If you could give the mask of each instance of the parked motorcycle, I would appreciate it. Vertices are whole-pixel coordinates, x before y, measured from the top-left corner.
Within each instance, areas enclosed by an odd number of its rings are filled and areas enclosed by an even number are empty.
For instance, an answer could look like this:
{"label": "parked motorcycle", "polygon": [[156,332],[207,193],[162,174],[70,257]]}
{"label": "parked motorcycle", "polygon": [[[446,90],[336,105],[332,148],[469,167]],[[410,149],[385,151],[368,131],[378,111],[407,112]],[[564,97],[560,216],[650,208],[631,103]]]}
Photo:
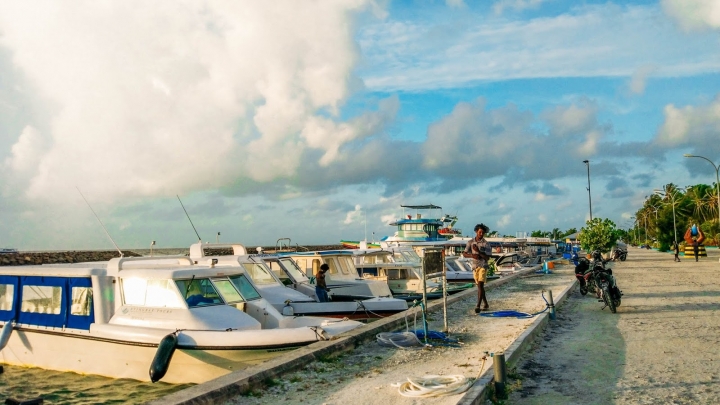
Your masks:
{"label": "parked motorcycle", "polygon": [[618,261],[616,260],[625,261],[627,258],[627,250],[622,249],[618,247],[616,247],[613,251],[613,261]]}
{"label": "parked motorcycle", "polygon": [[590,291],[595,293],[593,273],[592,273],[590,265],[590,261],[586,258],[579,258],[578,263],[575,267],[575,272],[580,288],[580,294],[585,295]]}
{"label": "parked motorcycle", "polygon": [[605,307],[609,307],[612,313],[616,313],[617,306],[620,306],[621,302],[622,293],[618,287],[615,277],[612,274],[612,269],[606,266],[607,262],[603,260],[601,253],[598,250],[592,253],[593,260],[591,264],[592,270],[592,276],[596,293],[599,297],[599,300],[605,304]]}

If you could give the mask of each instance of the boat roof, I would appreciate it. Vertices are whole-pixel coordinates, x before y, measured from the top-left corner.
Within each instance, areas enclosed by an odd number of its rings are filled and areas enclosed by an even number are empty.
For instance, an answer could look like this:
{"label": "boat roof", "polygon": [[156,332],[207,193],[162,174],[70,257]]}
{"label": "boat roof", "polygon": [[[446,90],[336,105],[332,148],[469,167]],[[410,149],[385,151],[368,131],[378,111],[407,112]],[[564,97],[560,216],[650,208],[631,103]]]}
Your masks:
{"label": "boat roof", "polygon": [[409,219],[405,218],[404,219],[400,219],[395,221],[395,222],[389,224],[390,226],[394,226],[399,225],[410,223],[420,223],[424,224],[429,223],[442,224],[442,221],[438,219],[426,218],[413,218]]}
{"label": "boat roof", "polygon": [[293,256],[320,256],[343,255],[352,255],[354,251],[348,250],[328,250],[324,251],[320,251],[300,252],[279,252],[278,255],[282,257]]}
{"label": "boat roof", "polygon": [[417,209],[442,209],[442,207],[435,205],[431,204],[427,204],[425,205],[401,205],[400,207],[404,208]]}

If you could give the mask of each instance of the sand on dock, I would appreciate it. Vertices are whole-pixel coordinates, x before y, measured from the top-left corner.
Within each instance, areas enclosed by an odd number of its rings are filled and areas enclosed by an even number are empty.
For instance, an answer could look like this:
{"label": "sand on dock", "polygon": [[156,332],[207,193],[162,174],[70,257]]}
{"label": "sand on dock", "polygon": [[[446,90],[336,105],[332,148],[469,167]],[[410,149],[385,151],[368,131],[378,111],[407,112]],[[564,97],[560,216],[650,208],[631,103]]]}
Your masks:
{"label": "sand on dock", "polygon": [[[503,352],[533,322],[534,318],[489,318],[477,316],[473,310],[476,301],[475,294],[471,295],[448,308],[448,334],[463,343],[459,348],[439,346],[428,349],[403,349],[383,347],[374,341],[361,345],[353,351],[334,358],[328,358],[306,366],[300,370],[266,382],[267,388],[255,390],[226,402],[226,404],[377,404],[382,403],[405,404],[456,404],[464,394],[418,399],[401,396],[394,384],[407,381],[408,377],[421,377],[427,374],[442,375],[462,375],[468,378],[475,378],[481,370],[485,353]],[[546,306],[541,293],[545,290],[552,290],[555,297],[574,281],[573,266],[559,266],[550,276],[531,273],[489,291],[488,298],[492,310],[512,310],[533,313],[543,310]],[[444,322],[441,312],[431,314],[429,325],[431,330],[442,331]],[[414,328],[415,319],[411,315],[408,319],[410,329]],[[485,370],[491,367],[491,361],[486,361]],[[417,328],[423,325],[418,317]]]}

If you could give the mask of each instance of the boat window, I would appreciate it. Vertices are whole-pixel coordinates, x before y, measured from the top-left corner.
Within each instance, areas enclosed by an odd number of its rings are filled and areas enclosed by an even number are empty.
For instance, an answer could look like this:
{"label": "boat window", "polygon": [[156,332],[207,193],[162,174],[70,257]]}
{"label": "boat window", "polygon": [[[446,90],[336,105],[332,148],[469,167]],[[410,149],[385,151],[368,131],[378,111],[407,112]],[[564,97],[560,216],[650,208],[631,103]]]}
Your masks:
{"label": "boat window", "polygon": [[375,256],[373,255],[364,255],[359,257],[361,258],[360,263],[361,264],[375,264]]}
{"label": "boat window", "polygon": [[227,277],[222,279],[212,279],[213,283],[222,296],[225,302],[231,304],[240,302],[244,302],[244,300],[232,283]]}
{"label": "boat window", "polygon": [[403,274],[402,272],[403,277],[410,280],[411,279],[421,279],[421,278],[417,271],[408,271],[408,269],[403,269]]}
{"label": "boat window", "polygon": [[167,280],[153,279],[149,280],[140,278],[124,278],[122,280],[124,303],[127,305],[132,305],[154,307],[161,307],[182,308],[183,304],[171,280]]}
{"label": "boat window", "polygon": [[195,307],[222,304],[224,303],[211,281],[206,278],[184,280],[175,280],[177,287],[181,292],[189,308]]}
{"label": "boat window", "polygon": [[462,271],[456,262],[452,261],[446,261],[446,266],[452,271]]}
{"label": "boat window", "polygon": [[260,294],[258,292],[252,284],[247,278],[245,274],[238,275],[229,277],[230,280],[235,287],[246,301],[250,301],[261,298]]}
{"label": "boat window", "polygon": [[283,285],[288,285],[293,284],[293,280],[289,276],[284,270],[280,263],[276,261],[265,261],[266,264],[275,275],[280,280]]}
{"label": "boat window", "polygon": [[72,301],[70,314],[80,316],[88,316],[91,314],[92,306],[92,287],[72,287],[71,291],[72,297]]}
{"label": "boat window", "polygon": [[273,276],[270,270],[265,266],[261,264],[257,263],[244,263],[242,264],[250,278],[251,278],[256,285],[266,285],[277,284],[277,280]]}
{"label": "boat window", "polygon": [[[339,267],[335,259],[336,258],[325,258],[324,260],[325,264],[327,264],[329,268],[328,272],[331,274],[339,274]],[[316,275],[318,270],[319,272],[319,266],[316,270],[314,267],[315,273]],[[315,260],[313,264],[315,268]]]}
{"label": "boat window", "polygon": [[400,280],[400,273],[399,269],[387,269],[385,270],[388,280]]}
{"label": "boat window", "polygon": [[305,275],[298,266],[293,259],[287,258],[283,258],[285,259],[280,259],[280,261],[286,269],[295,280],[302,280],[305,276]]}
{"label": "boat window", "polygon": [[62,294],[62,287],[50,286],[24,285],[22,291],[22,295],[21,312],[37,313],[54,314],[60,314],[61,310]]}
{"label": "boat window", "polygon": [[357,274],[356,268],[350,256],[341,256],[336,258],[339,264],[338,268],[339,267],[343,274],[349,275],[350,274]]}
{"label": "boat window", "polygon": [[9,311],[13,309],[14,285],[10,284],[0,284],[0,310],[5,311]]}

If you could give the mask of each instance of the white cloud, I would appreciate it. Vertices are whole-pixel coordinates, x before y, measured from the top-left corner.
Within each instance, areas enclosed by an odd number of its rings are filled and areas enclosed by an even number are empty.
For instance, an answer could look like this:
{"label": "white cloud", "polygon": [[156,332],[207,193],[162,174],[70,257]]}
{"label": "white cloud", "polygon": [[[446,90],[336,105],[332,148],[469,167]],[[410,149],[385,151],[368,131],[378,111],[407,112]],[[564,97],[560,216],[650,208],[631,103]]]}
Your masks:
{"label": "white cloud", "polygon": [[646,83],[648,76],[657,70],[657,67],[651,66],[646,65],[637,69],[632,75],[628,86],[631,93],[636,94],[643,94],[645,91]]}
{"label": "white cloud", "polygon": [[661,0],[661,4],[666,13],[675,19],[684,29],[691,30],[709,28],[716,29],[720,28],[720,3],[716,0]]}
{"label": "white cloud", "polygon": [[699,154],[720,153],[720,145],[718,141],[718,133],[720,133],[720,95],[708,105],[677,107],[673,105],[667,105],[664,110],[665,120],[656,137],[657,144],[667,147],[677,147],[688,146],[693,148]]}
{"label": "white cloud", "polygon": [[493,11],[497,14],[502,14],[504,10],[508,9],[515,11],[522,11],[528,9],[536,8],[540,6],[545,0],[498,0],[493,5]]}
{"label": "white cloud", "polygon": [[355,205],[354,210],[347,213],[343,223],[347,225],[364,221],[364,214],[365,214],[361,205]]}
{"label": "white cloud", "polygon": [[[0,8],[0,45],[12,52],[14,65],[38,91],[37,98],[47,100],[42,126],[47,150],[38,149],[37,136],[25,131],[19,136],[6,169],[9,177],[34,171],[25,194],[40,200],[55,199],[67,194],[67,188],[80,184],[107,202],[129,197],[167,195],[227,185],[242,175],[260,181],[294,176],[306,153],[314,149],[323,150],[325,165],[337,158],[340,146],[363,132],[336,117],[355,83],[352,72],[359,56],[353,40],[353,15],[365,9],[370,0],[329,1],[304,3],[289,1],[258,3],[171,1],[1,3]],[[319,143],[312,135],[312,129],[339,130],[340,135],[325,133]],[[26,151],[32,149],[35,155],[32,162]]]}
{"label": "white cloud", "polygon": [[505,215],[503,215],[497,222],[497,228],[502,228],[507,226],[511,221],[511,215],[507,214]]}
{"label": "white cloud", "polygon": [[658,67],[654,74],[659,77],[680,76],[717,72],[720,67],[720,55],[717,51],[717,39],[709,34],[684,35],[678,32],[657,5],[627,6],[608,3],[589,6],[578,6],[563,14],[526,20],[488,16],[471,9],[449,21],[444,16],[429,12],[420,20],[387,20],[361,29],[359,39],[365,60],[361,73],[367,86],[375,90],[422,90],[465,86],[480,81],[494,81],[522,78],[589,77],[629,77],[638,69],[637,60]]}

